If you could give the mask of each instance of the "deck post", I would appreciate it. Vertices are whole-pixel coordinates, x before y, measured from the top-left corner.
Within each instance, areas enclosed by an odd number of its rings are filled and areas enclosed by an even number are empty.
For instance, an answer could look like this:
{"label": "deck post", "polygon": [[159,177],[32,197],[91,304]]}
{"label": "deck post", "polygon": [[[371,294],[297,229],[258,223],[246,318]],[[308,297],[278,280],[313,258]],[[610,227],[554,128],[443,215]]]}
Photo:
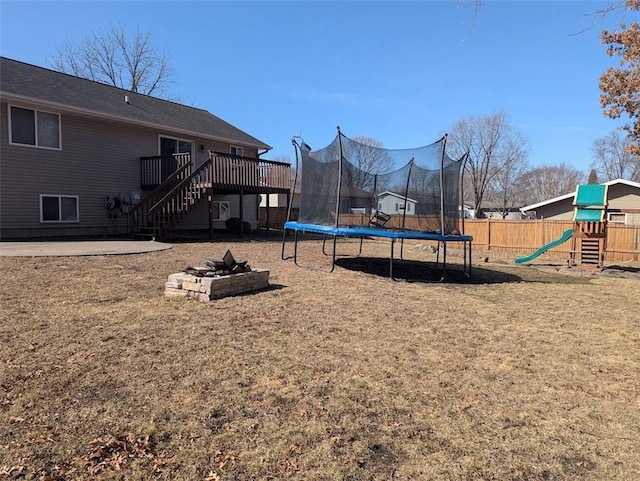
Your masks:
{"label": "deck post", "polygon": [[266,237],[269,237],[270,215],[269,217],[270,205],[270,194],[266,192]]}
{"label": "deck post", "polygon": [[240,233],[239,234],[240,238],[243,238],[244,222],[244,189],[240,187],[239,202],[239,207],[240,211],[239,215],[240,219],[240,230],[239,228]]}

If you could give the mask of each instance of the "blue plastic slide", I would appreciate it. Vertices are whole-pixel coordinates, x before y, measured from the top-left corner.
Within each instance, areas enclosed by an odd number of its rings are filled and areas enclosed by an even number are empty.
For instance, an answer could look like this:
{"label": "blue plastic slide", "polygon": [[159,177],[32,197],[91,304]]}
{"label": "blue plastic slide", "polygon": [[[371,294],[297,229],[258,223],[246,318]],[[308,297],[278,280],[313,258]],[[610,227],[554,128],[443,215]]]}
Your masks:
{"label": "blue plastic slide", "polygon": [[516,258],[515,261],[517,264],[529,262],[542,254],[550,249],[559,245],[565,242],[571,238],[573,233],[573,229],[569,229],[564,232],[560,238],[549,243],[543,246],[530,255]]}

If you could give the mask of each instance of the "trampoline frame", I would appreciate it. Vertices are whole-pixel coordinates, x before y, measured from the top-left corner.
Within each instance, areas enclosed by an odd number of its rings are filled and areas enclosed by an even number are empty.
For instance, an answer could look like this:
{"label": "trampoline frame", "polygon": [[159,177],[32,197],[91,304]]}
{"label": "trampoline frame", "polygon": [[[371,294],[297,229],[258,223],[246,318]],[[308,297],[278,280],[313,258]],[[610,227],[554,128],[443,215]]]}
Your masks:
{"label": "trampoline frame", "polygon": [[[403,246],[404,240],[423,240],[436,241],[438,245],[436,257],[436,266],[440,263],[440,248],[442,244],[442,275],[439,281],[445,281],[447,272],[447,242],[463,243],[463,273],[466,278],[471,278],[472,236],[468,235],[444,235],[417,231],[403,230],[382,229],[348,226],[335,227],[300,223],[293,221],[289,221],[284,224],[284,230],[281,256],[282,260],[292,259],[297,267],[311,267],[301,265],[298,261],[298,247],[299,233],[310,233],[323,235],[323,242],[322,251],[324,255],[328,255],[325,248],[327,238],[332,238],[331,264],[329,272],[333,272],[337,255],[337,238],[358,238],[360,242],[359,251],[357,257],[362,253],[362,246],[364,238],[376,237],[390,239],[389,276],[394,281],[398,280],[393,274],[395,243],[399,240]],[[288,231],[294,231],[293,253],[290,257],[285,254],[285,248]],[[402,248],[400,258],[402,260]]]}

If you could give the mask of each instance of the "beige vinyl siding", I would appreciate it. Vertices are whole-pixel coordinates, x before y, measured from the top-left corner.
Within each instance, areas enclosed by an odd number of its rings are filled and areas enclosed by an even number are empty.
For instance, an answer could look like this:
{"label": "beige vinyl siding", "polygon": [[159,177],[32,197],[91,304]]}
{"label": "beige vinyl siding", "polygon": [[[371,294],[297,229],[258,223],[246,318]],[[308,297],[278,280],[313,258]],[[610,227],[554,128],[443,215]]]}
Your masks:
{"label": "beige vinyl siding", "polygon": [[[140,156],[157,155],[159,134],[184,138],[184,135],[114,122],[98,121],[92,118],[60,111],[62,146],[61,151],[8,144],[8,107],[4,101],[0,106],[0,146],[2,153],[0,165],[0,191],[2,211],[0,218],[0,238],[55,235],[108,234],[125,233],[127,228],[126,214],[115,218],[108,217],[105,205],[106,195],[117,195],[128,200],[131,192],[140,191]],[[40,194],[74,195],[79,197],[79,222],[72,226],[54,223],[40,224]],[[192,138],[196,165],[201,164],[208,156],[208,150],[228,150],[228,144]],[[37,105],[11,103],[18,106],[38,109]],[[203,153],[199,145],[205,145]]]}

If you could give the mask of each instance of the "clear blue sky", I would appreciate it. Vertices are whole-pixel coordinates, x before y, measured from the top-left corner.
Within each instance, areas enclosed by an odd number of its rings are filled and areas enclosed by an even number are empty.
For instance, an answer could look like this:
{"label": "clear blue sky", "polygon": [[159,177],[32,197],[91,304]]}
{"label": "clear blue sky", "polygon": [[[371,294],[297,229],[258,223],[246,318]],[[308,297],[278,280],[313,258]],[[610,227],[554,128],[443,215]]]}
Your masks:
{"label": "clear blue sky", "polygon": [[300,134],[313,149],[325,146],[334,138],[338,124],[347,136],[373,137],[389,148],[409,148],[433,143],[459,119],[505,111],[512,123],[531,141],[530,162],[535,165],[566,162],[588,173],[593,139],[605,136],[621,123],[604,117],[599,106],[599,75],[618,61],[607,57],[598,35],[603,28],[619,24],[622,14],[612,15],[603,22],[591,14],[611,3],[598,1],[486,1],[474,17],[474,1],[285,1],[235,2],[204,1],[18,2],[1,0],[1,56],[50,68],[50,58],[65,41],[76,43],[92,32],[120,23],[127,31],[150,31],[156,46],[167,53],[176,72],[170,95],[182,103],[206,109],[274,147],[264,158],[294,158],[290,137]]}

